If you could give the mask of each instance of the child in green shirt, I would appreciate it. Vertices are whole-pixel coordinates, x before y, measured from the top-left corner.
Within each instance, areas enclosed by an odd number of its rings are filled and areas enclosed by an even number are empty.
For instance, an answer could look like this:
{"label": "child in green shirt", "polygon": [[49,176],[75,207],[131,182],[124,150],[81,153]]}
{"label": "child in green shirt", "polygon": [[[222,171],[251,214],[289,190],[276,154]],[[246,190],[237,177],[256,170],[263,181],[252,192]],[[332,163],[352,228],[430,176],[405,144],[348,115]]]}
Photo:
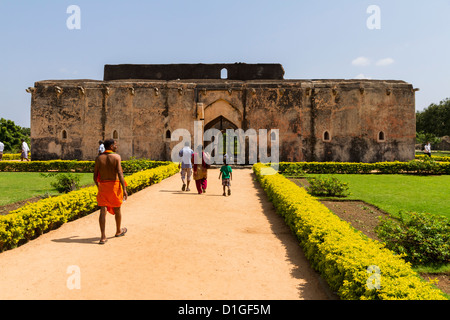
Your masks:
{"label": "child in green shirt", "polygon": [[227,163],[227,159],[225,155],[224,158],[224,164],[221,168],[220,170],[219,179],[222,177],[223,192],[223,196],[226,196],[225,189],[225,187],[228,187],[228,195],[231,195],[231,189],[230,189],[232,177],[232,168]]}

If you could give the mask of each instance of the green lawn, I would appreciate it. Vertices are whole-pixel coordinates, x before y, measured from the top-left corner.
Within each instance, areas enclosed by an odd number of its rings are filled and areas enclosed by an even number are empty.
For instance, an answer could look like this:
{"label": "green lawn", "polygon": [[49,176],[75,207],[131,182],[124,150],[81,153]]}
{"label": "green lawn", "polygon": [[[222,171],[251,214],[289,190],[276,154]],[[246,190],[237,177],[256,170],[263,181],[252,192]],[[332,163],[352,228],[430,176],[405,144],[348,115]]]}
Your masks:
{"label": "green lawn", "polygon": [[348,182],[351,194],[347,199],[353,199],[362,200],[368,203],[375,205],[381,209],[392,214],[396,214],[402,210],[418,212],[424,212],[442,215],[450,218],[450,176],[446,175],[440,176],[393,175],[354,175],[350,174],[344,175],[340,174],[332,175],[319,175],[315,174],[309,176],[333,176],[343,182]]}
{"label": "green lawn", "polygon": [[[58,193],[50,184],[55,181],[55,177],[46,178],[41,176],[40,173],[5,172],[0,172],[0,206],[31,198],[36,196],[43,195],[47,193],[51,195],[57,195]],[[92,173],[77,173],[75,174],[81,176],[81,185],[93,184],[93,177]]]}

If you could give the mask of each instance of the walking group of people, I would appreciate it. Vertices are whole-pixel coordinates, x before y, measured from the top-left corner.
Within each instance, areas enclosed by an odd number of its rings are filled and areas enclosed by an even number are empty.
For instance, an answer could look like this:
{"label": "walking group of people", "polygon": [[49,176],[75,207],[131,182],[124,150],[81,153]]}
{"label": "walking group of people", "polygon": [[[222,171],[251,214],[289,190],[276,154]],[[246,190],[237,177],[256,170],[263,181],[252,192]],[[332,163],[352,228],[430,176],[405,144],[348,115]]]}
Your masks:
{"label": "walking group of people", "polygon": [[[97,198],[97,203],[100,208],[99,222],[101,234],[99,244],[105,244],[107,240],[105,231],[107,211],[115,216],[116,228],[115,237],[120,237],[125,235],[128,230],[121,227],[122,216],[121,213],[121,206],[128,196],[122,168],[120,155],[116,153],[118,148],[117,142],[113,139],[103,141],[99,141],[99,146],[98,155],[95,161],[93,179],[98,189]],[[181,178],[183,182],[182,191],[190,191],[191,176],[194,178],[198,194],[202,194],[206,192],[207,186],[207,177],[209,165],[209,155],[205,153],[202,145],[196,153],[187,145],[178,153],[182,160],[179,166],[181,169]],[[232,168],[228,164],[228,158],[225,154],[224,159],[224,164],[220,170],[219,179],[222,178],[223,192],[223,196],[231,195],[231,190]],[[228,187],[228,193],[224,192]]]}
{"label": "walking group of people", "polygon": [[[194,178],[198,194],[206,193],[207,185],[207,175],[208,173],[210,156],[204,152],[203,146],[199,146],[198,152],[195,152],[190,148],[188,143],[180,150],[179,155],[181,158],[181,162],[178,167],[181,169],[182,191],[190,191],[191,176]],[[228,188],[228,195],[231,195],[232,168],[228,163],[228,157],[224,154],[224,165],[220,168],[219,179],[222,178],[223,196],[227,195],[224,189]]]}
{"label": "walking group of people", "polygon": [[[21,161],[27,160],[25,161],[30,161],[28,157],[28,152],[29,154],[30,149],[28,145],[24,139],[22,139],[21,150],[22,148],[21,155]],[[4,160],[3,159],[4,145],[5,144],[0,141],[0,161]]]}

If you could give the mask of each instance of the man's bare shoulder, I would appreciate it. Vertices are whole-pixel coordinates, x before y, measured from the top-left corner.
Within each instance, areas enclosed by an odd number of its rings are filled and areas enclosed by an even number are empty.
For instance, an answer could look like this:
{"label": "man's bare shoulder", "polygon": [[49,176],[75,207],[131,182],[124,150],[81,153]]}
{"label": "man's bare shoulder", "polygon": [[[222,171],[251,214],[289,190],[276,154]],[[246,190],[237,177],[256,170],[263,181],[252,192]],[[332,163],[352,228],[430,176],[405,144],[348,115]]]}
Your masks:
{"label": "man's bare shoulder", "polygon": [[117,153],[111,153],[113,154],[109,154],[109,156],[113,157],[118,160],[121,160],[121,156]]}

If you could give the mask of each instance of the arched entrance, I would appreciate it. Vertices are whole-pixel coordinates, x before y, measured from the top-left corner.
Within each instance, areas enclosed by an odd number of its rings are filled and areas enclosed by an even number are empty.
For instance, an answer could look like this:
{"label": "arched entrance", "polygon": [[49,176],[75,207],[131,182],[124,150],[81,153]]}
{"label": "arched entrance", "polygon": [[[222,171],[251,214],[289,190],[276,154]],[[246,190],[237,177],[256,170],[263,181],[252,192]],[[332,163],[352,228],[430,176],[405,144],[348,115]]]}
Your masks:
{"label": "arched entrance", "polygon": [[[228,129],[235,130],[239,127],[223,116],[219,116],[211,121],[205,125],[204,130],[206,131],[210,129],[216,129],[222,133],[222,145],[218,151],[221,157],[225,154],[227,150],[227,135],[226,130]],[[234,151],[232,155],[228,154],[228,156],[234,158],[233,162],[236,163],[236,159],[240,152],[240,147],[238,139],[234,139],[233,145],[230,149]],[[205,148],[216,141],[205,141]],[[215,157],[216,155],[213,153],[211,156]],[[215,152],[215,149],[212,151]]]}

